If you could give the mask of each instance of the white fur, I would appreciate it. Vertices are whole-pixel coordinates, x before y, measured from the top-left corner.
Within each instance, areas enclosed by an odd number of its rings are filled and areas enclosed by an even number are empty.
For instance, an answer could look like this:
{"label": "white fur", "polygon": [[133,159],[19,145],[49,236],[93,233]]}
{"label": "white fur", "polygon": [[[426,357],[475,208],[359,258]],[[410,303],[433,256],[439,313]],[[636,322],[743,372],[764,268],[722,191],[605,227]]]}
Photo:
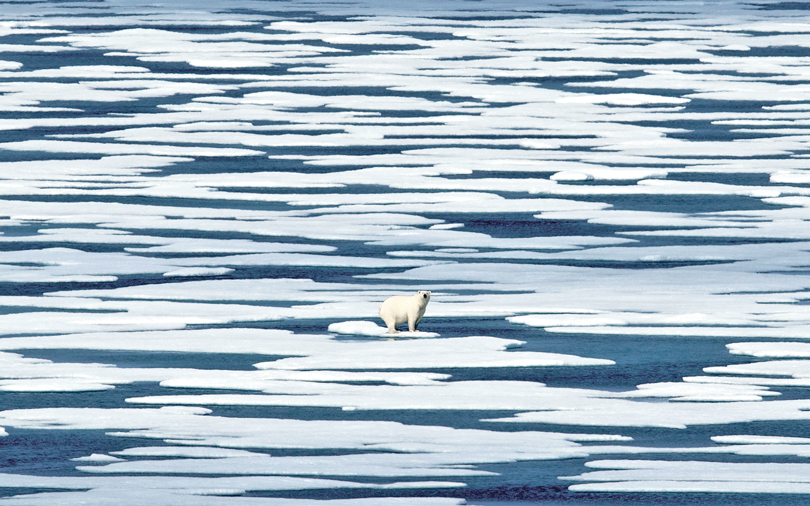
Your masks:
{"label": "white fur", "polygon": [[412,296],[393,296],[385,300],[379,308],[379,314],[388,328],[388,333],[397,333],[396,325],[407,322],[408,326],[410,332],[415,332],[419,323],[424,315],[426,307],[430,299],[431,292],[423,290]]}

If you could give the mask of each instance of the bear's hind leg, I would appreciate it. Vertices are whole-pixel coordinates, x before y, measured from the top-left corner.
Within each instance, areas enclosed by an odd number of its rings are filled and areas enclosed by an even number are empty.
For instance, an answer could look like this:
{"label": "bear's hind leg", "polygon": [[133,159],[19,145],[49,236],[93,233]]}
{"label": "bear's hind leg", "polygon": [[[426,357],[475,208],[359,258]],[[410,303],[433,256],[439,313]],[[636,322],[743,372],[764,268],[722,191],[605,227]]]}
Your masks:
{"label": "bear's hind leg", "polygon": [[389,335],[390,334],[398,333],[401,332],[396,329],[396,323],[395,319],[390,319],[388,320],[384,320],[387,326]]}

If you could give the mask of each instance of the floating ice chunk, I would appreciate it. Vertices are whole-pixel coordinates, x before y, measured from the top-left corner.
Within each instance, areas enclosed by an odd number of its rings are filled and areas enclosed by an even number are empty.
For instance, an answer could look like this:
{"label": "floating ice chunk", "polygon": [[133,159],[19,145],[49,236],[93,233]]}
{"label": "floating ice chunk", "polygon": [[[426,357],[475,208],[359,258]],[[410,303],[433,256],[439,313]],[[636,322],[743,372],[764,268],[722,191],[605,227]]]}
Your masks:
{"label": "floating ice chunk", "polygon": [[[387,328],[380,326],[373,322],[367,321],[349,321],[345,322],[329,324],[328,331],[340,334],[375,336],[384,336],[389,335]],[[400,332],[394,335],[398,338],[413,337],[438,337],[439,334],[430,332],[417,331],[413,332]]]}
{"label": "floating ice chunk", "polygon": [[585,104],[605,104],[625,106],[632,106],[654,104],[683,104],[691,101],[687,98],[669,97],[655,95],[632,93],[617,93],[619,94],[575,95],[557,99],[556,102],[563,104]]}
{"label": "floating ice chunk", "polygon": [[132,429],[153,426],[160,426],[165,423],[171,423],[180,424],[201,419],[212,411],[204,408],[184,406],[169,406],[160,408],[135,410],[124,408],[113,409],[95,408],[51,408],[10,410],[0,411],[0,418],[6,426],[26,428],[54,429],[67,430],[83,428],[88,429]]}
{"label": "floating ice chunk", "polygon": [[[727,447],[729,452],[737,455],[746,456],[753,456],[774,458],[783,457],[795,457],[806,458],[810,457],[810,447],[805,440],[803,443],[800,438],[788,438],[755,436],[751,437],[752,441],[761,439],[761,442],[746,444],[734,444],[736,436],[730,436],[731,439],[727,441],[721,439],[714,441],[721,444],[732,444]],[[780,442],[779,439],[784,439],[784,442]]]}
{"label": "floating ice chunk", "polygon": [[708,493],[761,494],[810,494],[810,484],[787,481],[745,481],[734,479],[726,481],[686,480],[679,480],[667,481],[669,474],[661,473],[658,480],[632,481],[626,481],[592,484],[577,484],[569,486],[568,489],[575,492],[607,492],[612,493],[631,492],[660,493]]}
{"label": "floating ice chunk", "polygon": [[157,446],[153,447],[136,447],[110,453],[115,455],[119,455],[127,457],[172,457],[195,458],[234,458],[257,457],[268,457],[267,453],[259,453],[242,450],[223,448],[196,446]]}
{"label": "floating ice chunk", "polygon": [[[443,339],[405,339],[357,342],[336,340],[327,335],[298,335],[282,331],[247,329],[211,329],[176,332],[137,332],[117,333],[101,332],[77,335],[39,336],[0,339],[0,346],[9,349],[99,349],[161,351],[188,351],[214,353],[246,353],[302,357],[300,359],[288,358],[257,364],[258,369],[266,369],[268,373],[254,374],[231,372],[198,374],[146,369],[123,369],[86,365],[82,366],[83,373],[103,384],[137,381],[162,381],[165,386],[247,389],[262,390],[279,387],[274,381],[290,381],[285,388],[298,388],[291,381],[351,382],[384,381],[394,384],[415,385],[431,384],[447,377],[441,374],[365,373],[335,372],[341,370],[367,369],[371,363],[374,369],[386,369],[529,366],[586,366],[611,365],[613,361],[550,353],[506,351],[520,343],[519,341],[482,337]],[[32,378],[63,378],[77,371],[76,364],[53,364],[47,363],[26,366]],[[20,374],[22,366],[18,355],[2,354],[18,358],[8,364],[7,371]]]}
{"label": "floating ice chunk", "polygon": [[705,373],[718,374],[752,375],[767,376],[791,376],[795,378],[806,378],[810,377],[810,360],[775,360],[777,361],[758,362],[746,364],[733,364],[725,366],[717,366],[704,368]]}
{"label": "floating ice chunk", "polygon": [[[120,504],[123,497],[130,506],[230,506],[243,504],[246,498],[239,496],[247,491],[238,488],[202,489],[202,483],[198,494],[185,494],[172,489],[150,489],[146,483],[136,483],[129,489],[115,479],[112,483],[85,491],[55,492],[46,492],[16,496],[12,501],[22,506],[50,506],[57,504],[64,506],[79,506],[109,504]],[[324,500],[326,499],[286,498],[273,497],[269,498],[254,498],[258,501],[250,504],[271,504],[275,506],[460,506],[468,503],[462,499],[435,497],[379,497]],[[57,486],[45,487],[35,487],[31,488],[62,488]],[[221,495],[213,495],[209,492],[217,492]],[[220,494],[228,492],[225,496]]]}
{"label": "floating ice chunk", "polygon": [[153,409],[52,408],[2,411],[0,417],[7,426],[45,430],[114,429],[125,430],[112,435],[166,439],[192,447],[261,448],[323,448],[404,453],[425,453],[452,454],[456,464],[465,463],[505,462],[513,459],[524,460],[546,459],[558,456],[582,456],[586,454],[577,442],[628,441],[627,437],[610,434],[572,434],[531,431],[495,431],[475,429],[457,429],[442,426],[410,425],[387,421],[329,420],[307,420],[205,416],[210,410],[182,406]]}
{"label": "floating ice chunk", "polygon": [[68,78],[79,79],[83,78],[106,79],[124,77],[134,77],[143,78],[150,74],[150,70],[144,67],[138,66],[102,65],[75,65],[56,68],[49,68],[33,70],[25,73],[26,77],[33,78]]}
{"label": "floating ice chunk", "polygon": [[810,182],[810,178],[807,173],[795,171],[778,171],[770,174],[770,182],[776,184],[806,184]]}
{"label": "floating ice chunk", "polygon": [[810,358],[810,343],[790,342],[747,342],[743,343],[733,343],[726,345],[731,354],[746,355],[757,357],[780,358]]}
{"label": "floating ice chunk", "polygon": [[[0,334],[6,335],[17,334],[53,334],[131,330],[156,330],[181,329],[189,325],[200,324],[207,325],[240,321],[271,320],[287,317],[301,316],[307,311],[303,308],[278,308],[244,304],[211,304],[205,303],[161,301],[129,301],[106,304],[90,299],[88,306],[96,306],[93,311],[83,311],[78,314],[64,311],[35,312],[33,320],[30,312],[15,312],[0,316]],[[322,313],[327,317],[334,317],[338,311],[337,307],[332,306],[332,310]],[[355,305],[350,310],[363,312]]]}
{"label": "floating ice chunk", "polygon": [[636,181],[650,179],[663,178],[667,176],[668,172],[660,169],[634,168],[613,168],[595,166],[591,167],[583,167],[582,170],[564,171],[552,175],[551,179],[557,181],[583,181],[588,180],[611,181]]}
{"label": "floating ice chunk", "polygon": [[[556,311],[545,314],[536,314],[507,317],[510,322],[546,328],[562,332],[564,327],[574,327],[579,328],[595,326],[600,327],[626,326],[631,325],[635,326],[654,323],[670,330],[681,326],[702,325],[723,325],[752,323],[756,320],[747,320],[741,315],[735,317],[729,314],[723,318],[703,313],[673,314],[661,314],[621,312],[607,312],[580,310],[565,310],[561,308]],[[628,329],[628,333],[634,333],[635,327]],[[615,330],[603,330],[607,333],[616,332]]]}
{"label": "floating ice chunk", "polygon": [[521,345],[520,341],[481,336],[459,338],[420,340],[401,340],[352,343],[340,343],[327,354],[319,354],[303,357],[288,358],[254,365],[260,369],[366,369],[370,363],[376,369],[486,367],[494,367],[602,365],[613,365],[613,361],[601,359],[591,359],[569,355],[550,353],[506,351],[510,348]]}
{"label": "floating ice chunk", "polygon": [[127,80],[68,82],[17,81],[0,84],[0,89],[12,98],[35,103],[42,101],[63,100],[68,95],[74,100],[104,102],[116,102],[133,101],[145,96],[152,97],[164,97],[180,94],[220,94],[236,88],[232,85],[215,85],[207,83],[191,82],[165,81],[157,79],[125,79]]}
{"label": "floating ice chunk", "polygon": [[39,275],[33,271],[25,274],[14,275],[14,273],[10,273],[2,281],[28,283],[32,282],[53,283],[96,283],[115,282],[119,278],[115,276],[93,275]]}
{"label": "floating ice chunk", "polygon": [[643,398],[662,397],[669,398],[674,401],[709,402],[757,401],[762,400],[762,396],[780,396],[780,392],[770,391],[767,387],[746,385],[708,384],[676,382],[638,385],[636,391],[625,392],[613,395],[624,398]]}
{"label": "floating ice chunk", "polygon": [[53,44],[0,44],[0,52],[30,52],[37,53],[35,52],[54,53],[75,51],[78,49],[73,47]]}
{"label": "floating ice chunk", "polygon": [[86,47],[106,49],[108,56],[136,56],[140,61],[185,62],[193,66],[220,68],[265,67],[296,57],[317,55],[344,51],[326,46],[313,46],[288,42],[287,44],[264,44],[262,40],[273,40],[269,34],[244,33],[236,32],[221,35],[187,34],[165,30],[138,27],[110,32],[87,34],[73,34],[43,39],[48,42],[65,42],[80,48]]}
{"label": "floating ice chunk", "polygon": [[142,243],[147,244],[162,243],[163,241],[157,238],[144,236],[136,236],[126,231],[103,229],[88,229],[54,228],[38,230],[37,235],[31,236],[22,236],[0,237],[0,241],[5,242],[39,242],[56,243],[60,242],[75,243],[94,243],[113,244],[118,243],[129,244]]}
{"label": "floating ice chunk", "polygon": [[260,242],[234,239],[230,240],[183,238],[152,238],[155,243],[159,242],[163,245],[143,248],[128,247],[124,250],[133,253],[228,253],[232,254],[241,253],[257,253],[282,252],[286,253],[303,252],[331,252],[337,249],[331,246],[308,244],[286,243]]}
{"label": "floating ice chunk", "polygon": [[810,377],[800,377],[796,378],[751,376],[688,376],[683,378],[683,381],[693,383],[709,383],[739,385],[756,385],[772,387],[786,386],[801,387],[805,387],[810,386]]}
{"label": "floating ice chunk", "polygon": [[164,276],[169,277],[183,277],[206,276],[218,276],[227,274],[233,272],[234,269],[222,267],[217,268],[215,267],[208,268],[202,267],[196,268],[184,268],[164,273]]}
{"label": "floating ice chunk", "polygon": [[[62,292],[53,292],[49,295],[64,297],[69,301],[74,300],[73,308],[79,301],[71,297],[142,300],[175,301],[208,301],[221,303],[227,301],[254,301],[351,303],[349,302],[370,303],[371,314],[375,316],[380,302],[399,288],[391,285],[367,285],[368,291],[361,290],[356,286],[346,283],[319,283],[306,279],[284,278],[241,280],[233,279],[182,281],[166,284],[133,286],[110,290],[74,290]],[[96,305],[95,309],[111,309],[102,305]],[[33,304],[33,300],[26,300],[26,304]],[[90,305],[89,300],[83,303]],[[47,301],[40,304],[47,305]]]}
{"label": "floating ice chunk", "polygon": [[565,333],[583,333],[613,335],[668,336],[690,336],[739,338],[743,337],[760,338],[771,337],[775,338],[806,337],[806,330],[801,326],[790,328],[744,327],[720,326],[710,326],[600,326],[586,327],[582,326],[552,327],[545,327],[546,332]]}
{"label": "floating ice chunk", "polygon": [[538,327],[589,326],[622,325],[627,325],[628,321],[620,318],[595,314],[537,314],[530,315],[507,317],[508,321],[521,324]]}
{"label": "floating ice chunk", "polygon": [[284,385],[288,386],[287,390],[296,390],[296,386],[292,383],[280,384],[279,381],[299,382],[356,383],[376,383],[381,382],[396,385],[428,385],[451,378],[449,374],[427,373],[397,372],[310,371],[263,370],[259,371],[214,371],[208,370],[203,372],[184,371],[180,374],[172,374],[170,378],[159,382],[162,387],[187,388],[194,388],[269,391],[285,390]]}
{"label": "floating ice chunk", "polygon": [[[206,504],[196,497],[194,501],[183,500],[183,496],[218,495],[225,491],[229,495],[235,492],[258,491],[337,489],[345,488],[358,489],[447,488],[461,487],[466,484],[455,482],[431,481],[421,481],[382,483],[366,483],[327,479],[274,476],[237,476],[215,477],[159,476],[107,476],[103,477],[91,476],[49,476],[45,477],[14,474],[0,474],[0,487],[47,489],[87,490],[90,492],[78,495],[78,504],[104,504],[119,503],[121,499],[132,496],[137,497],[137,504],[155,504],[152,498],[164,496],[160,504],[197,504]],[[115,500],[94,498],[94,491],[102,492],[102,497],[113,492]],[[166,501],[166,495],[175,498],[170,502]],[[145,495],[150,500],[144,500]]]}
{"label": "floating ice chunk", "polygon": [[[82,379],[66,377],[59,377],[57,372],[57,377],[50,378],[36,379],[0,380],[0,391],[15,392],[82,392],[99,391],[113,389],[113,385],[101,383],[92,379]],[[47,371],[43,371],[43,374],[47,375]]]}
{"label": "floating ice chunk", "polygon": [[124,460],[110,455],[94,453],[88,456],[80,457],[71,459],[72,461],[83,462],[93,462],[105,464],[112,462],[120,462]]}
{"label": "floating ice chunk", "polygon": [[710,438],[717,443],[725,444],[746,445],[776,444],[781,445],[810,444],[810,438],[775,436],[743,435],[729,435],[725,436],[714,436]]}
{"label": "floating ice chunk", "polygon": [[562,478],[567,480],[588,481],[593,483],[571,485],[568,489],[583,492],[607,491],[680,492],[781,493],[810,493],[810,464],[766,463],[745,463],[682,461],[654,461],[614,460],[588,462],[586,466],[600,470]]}
{"label": "floating ice chunk", "polygon": [[555,410],[539,411],[520,413],[511,418],[492,419],[487,421],[498,422],[569,424],[575,425],[596,426],[661,427],[682,428],[698,425],[716,425],[757,421],[782,420],[808,420],[810,416],[806,411],[810,406],[807,400],[796,401],[789,400],[722,402],[644,402],[613,399],[604,402],[589,396],[589,401],[571,399]]}
{"label": "floating ice chunk", "polygon": [[[545,387],[537,383],[513,381],[507,384],[502,381],[457,381],[455,382],[395,387],[277,382],[264,382],[264,395],[226,394],[159,396],[126,399],[128,402],[148,404],[213,405],[261,405],[350,407],[354,409],[442,409],[517,410],[536,409],[576,413],[571,419],[588,419],[590,410],[608,409],[648,411],[651,420],[661,417],[661,424],[670,421],[664,415],[669,409],[673,418],[689,412],[680,413],[680,408],[663,406],[647,403],[627,404],[609,399],[646,398],[662,397],[685,402],[722,402],[761,401],[763,396],[776,396],[780,394],[757,385],[712,384],[706,383],[668,383],[640,385],[637,390],[626,392],[609,392]],[[227,385],[208,382],[201,378],[197,383],[178,383],[179,387],[228,388]]]}
{"label": "floating ice chunk", "polygon": [[56,140],[24,140],[26,141],[0,143],[0,150],[23,151],[40,151],[62,153],[81,153],[115,155],[153,155],[160,156],[165,155],[169,156],[234,157],[264,155],[262,151],[238,148],[190,147],[181,146],[113,143],[102,143]]}
{"label": "floating ice chunk", "polygon": [[[146,415],[138,410],[125,423],[145,424],[146,430],[128,434],[155,438],[160,433],[167,435],[189,434],[184,444],[201,445],[203,439],[218,440],[218,446],[298,448],[344,448],[363,451],[359,454],[289,457],[272,457],[260,454],[237,455],[198,459],[134,461],[104,467],[80,468],[94,474],[144,473],[154,475],[185,473],[194,474],[226,474],[246,476],[267,475],[319,475],[396,477],[401,476],[469,476],[491,474],[471,467],[475,464],[585,457],[589,451],[575,442],[628,441],[628,438],[614,435],[487,431],[428,426],[412,426],[389,422],[315,421],[206,417],[184,420],[176,413],[151,413]],[[96,411],[55,410],[43,416],[35,410],[15,414],[17,419],[38,419],[42,422],[73,420],[73,415],[94,415]],[[208,487],[222,488],[239,484],[245,489],[257,483],[282,487],[277,481],[214,480]],[[128,417],[125,411],[103,410],[105,422],[112,426],[120,426],[119,417]],[[178,488],[185,492],[186,486],[168,487],[171,481],[160,476],[150,488]],[[100,480],[96,486],[121,486],[118,480]],[[52,422],[47,428],[51,430],[69,429]],[[154,449],[145,450],[142,455],[134,448],[133,456],[148,456]],[[292,489],[299,481],[291,480],[286,483]],[[384,488],[398,488],[400,484],[385,484]],[[213,449],[203,447],[201,455]],[[214,449],[224,455],[226,449]],[[86,484],[97,483],[87,479]]]}
{"label": "floating ice chunk", "polygon": [[[112,389],[117,384],[125,384],[137,381],[147,381],[156,382],[172,376],[193,376],[197,370],[150,368],[120,368],[105,364],[60,362],[56,363],[46,360],[32,359],[9,353],[0,353],[0,391],[15,392],[86,392]],[[432,378],[427,377],[422,380],[428,384]],[[404,382],[408,379],[403,377]]]}
{"label": "floating ice chunk", "polygon": [[232,329],[208,329],[177,331],[108,332],[95,332],[79,334],[45,335],[1,339],[0,344],[1,349],[81,349],[159,351],[205,353],[235,353],[277,355],[306,355],[328,341],[328,336],[297,336],[288,331],[271,329],[253,329],[247,328],[236,331]]}
{"label": "floating ice chunk", "polygon": [[[44,179],[73,181],[86,176],[95,176],[99,178],[106,176],[133,176],[155,172],[163,167],[168,167],[178,163],[193,161],[189,158],[162,156],[136,155],[123,155],[121,156],[106,156],[98,159],[60,160],[39,160],[8,162],[0,163],[5,178],[19,180],[40,180]],[[96,205],[91,205],[87,210],[94,209]],[[116,206],[108,206],[109,209]]]}
{"label": "floating ice chunk", "polygon": [[142,460],[107,464],[103,466],[78,466],[78,470],[96,474],[177,474],[181,475],[218,474],[225,470],[231,475],[331,476],[354,477],[366,476],[380,478],[409,477],[426,477],[491,476],[497,473],[458,467],[459,455],[446,456],[438,453],[416,454],[367,453],[363,454],[316,457],[272,457],[268,456],[234,457],[205,459]]}
{"label": "floating ice chunk", "polygon": [[558,172],[549,177],[550,179],[556,181],[568,181],[572,182],[577,181],[586,181],[594,179],[592,175],[580,172],[570,171],[561,171],[563,172]]}
{"label": "floating ice chunk", "polygon": [[330,324],[327,331],[342,334],[361,335],[374,336],[381,336],[387,334],[387,328],[382,327],[371,321],[345,321],[347,322],[334,323]]}
{"label": "floating ice chunk", "polygon": [[243,68],[266,67],[270,67],[274,64],[267,59],[257,58],[250,59],[246,58],[239,58],[232,56],[224,55],[220,58],[201,58],[190,55],[179,55],[181,54],[163,57],[156,57],[142,56],[137,59],[144,61],[171,61],[184,60],[192,67],[234,69]]}

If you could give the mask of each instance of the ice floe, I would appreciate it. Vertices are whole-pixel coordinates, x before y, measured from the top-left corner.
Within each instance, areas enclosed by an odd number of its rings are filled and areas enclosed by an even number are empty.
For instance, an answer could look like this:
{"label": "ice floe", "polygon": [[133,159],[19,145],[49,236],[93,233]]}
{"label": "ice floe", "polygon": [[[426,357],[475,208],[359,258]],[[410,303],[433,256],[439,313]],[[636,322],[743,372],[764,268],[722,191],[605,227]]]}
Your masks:
{"label": "ice floe", "polygon": [[[313,384],[285,382],[267,382],[262,385],[264,394],[222,394],[170,395],[126,399],[130,403],[168,405],[260,405],[341,407],[356,410],[424,409],[439,410],[544,410],[543,413],[521,413],[513,419],[499,419],[490,421],[540,422],[579,425],[604,425],[677,427],[672,424],[691,416],[696,424],[724,423],[717,417],[719,408],[685,405],[679,407],[677,402],[648,406],[649,402],[628,402],[610,399],[659,398],[692,403],[734,403],[726,415],[730,420],[747,412],[757,420],[762,415],[749,403],[763,400],[763,396],[780,395],[761,386],[689,383],[640,385],[638,390],[620,393],[578,389],[554,388],[531,382],[515,382],[455,381],[422,385],[408,385],[377,388],[359,385]],[[179,386],[187,388],[227,388],[229,384],[198,378],[185,381],[164,382],[163,386]],[[632,409],[645,410],[644,415],[624,416],[620,422],[616,422],[617,417],[591,418],[595,412]],[[778,417],[801,406],[793,406],[782,409]],[[805,419],[799,412],[790,416]],[[241,388],[233,383],[233,389]]]}
{"label": "ice floe", "polygon": [[[494,422],[521,423],[544,423],[615,427],[619,426],[632,427],[664,427],[684,429],[696,425],[717,425],[761,421],[792,420],[808,420],[807,410],[809,405],[807,401],[789,401],[775,400],[764,402],[755,401],[689,403],[663,403],[649,402],[641,404],[636,401],[615,400],[580,403],[573,399],[560,405],[558,409],[553,411],[535,411],[520,413],[511,418],[489,419]],[[718,396],[712,395],[704,400],[718,400]],[[725,399],[733,401],[736,395]],[[701,400],[699,396],[692,400]]]}
{"label": "ice floe", "polygon": [[88,456],[80,457],[75,458],[70,460],[77,462],[87,462],[103,464],[108,464],[112,462],[119,462],[124,460],[110,455],[100,454],[95,454],[95,453]]}
{"label": "ice floe", "polygon": [[[245,498],[241,497],[246,491],[240,488],[201,489],[193,493],[184,494],[171,487],[165,489],[147,490],[136,487],[142,483],[135,483],[136,488],[129,489],[120,487],[100,487],[81,492],[46,492],[16,496],[12,500],[14,504],[33,506],[53,504],[55,500],[69,506],[91,504],[101,504],[120,501],[123,493],[129,495],[128,503],[133,505],[170,506],[226,506],[245,503]],[[462,499],[435,497],[380,497],[324,500],[320,499],[296,499],[272,497],[274,498],[251,498],[252,504],[291,506],[403,506],[407,505],[426,506],[459,506],[466,502]]]}
{"label": "ice floe", "polygon": [[773,342],[765,343],[747,342],[745,343],[732,343],[727,345],[730,353],[741,355],[747,355],[762,358],[806,358],[810,357],[810,343],[796,342]]}
{"label": "ice floe", "polygon": [[810,492],[807,482],[805,464],[771,463],[730,463],[687,461],[661,461],[607,460],[590,462],[586,465],[594,470],[575,477],[569,477],[565,479],[590,482],[571,486],[571,490],[612,492],[625,491],[663,492],[726,492],[749,493],[794,493],[805,494]]}

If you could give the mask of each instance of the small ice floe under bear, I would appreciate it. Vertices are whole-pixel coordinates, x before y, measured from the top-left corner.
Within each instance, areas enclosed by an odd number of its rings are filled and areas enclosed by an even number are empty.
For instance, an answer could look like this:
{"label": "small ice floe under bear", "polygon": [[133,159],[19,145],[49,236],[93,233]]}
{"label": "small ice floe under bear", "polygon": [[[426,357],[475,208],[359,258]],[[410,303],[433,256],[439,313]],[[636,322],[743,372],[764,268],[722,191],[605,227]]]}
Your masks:
{"label": "small ice floe under bear", "polygon": [[430,291],[420,290],[417,294],[410,296],[393,296],[385,300],[379,308],[379,315],[388,327],[388,333],[395,333],[400,332],[395,328],[399,324],[407,322],[408,326],[410,332],[416,332],[417,327],[423,316],[431,295]]}

